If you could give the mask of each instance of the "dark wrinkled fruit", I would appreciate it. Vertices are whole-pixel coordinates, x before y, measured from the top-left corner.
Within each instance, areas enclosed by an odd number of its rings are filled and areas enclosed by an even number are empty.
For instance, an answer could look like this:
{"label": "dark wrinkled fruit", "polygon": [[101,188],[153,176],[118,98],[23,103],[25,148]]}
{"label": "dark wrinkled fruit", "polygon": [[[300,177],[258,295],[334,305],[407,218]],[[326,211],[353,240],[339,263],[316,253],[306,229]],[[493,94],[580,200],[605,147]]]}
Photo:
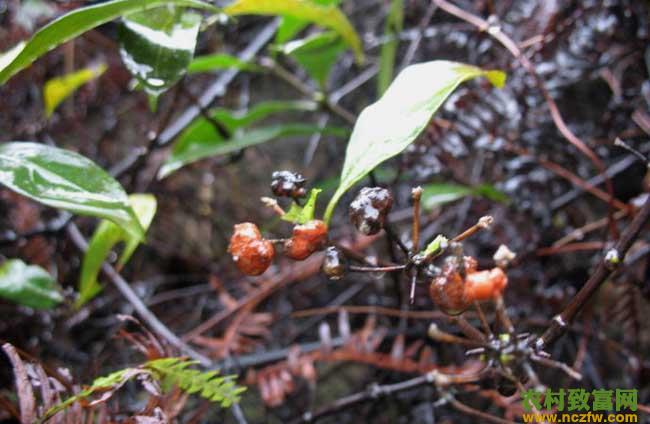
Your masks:
{"label": "dark wrinkled fruit", "polygon": [[312,220],[304,224],[295,226],[293,230],[292,237],[285,242],[284,247],[285,256],[295,260],[303,260],[310,256],[314,252],[323,248],[327,241],[327,226],[322,220]]}
{"label": "dark wrinkled fruit", "polygon": [[[431,283],[429,289],[430,296],[433,302],[444,312],[450,315],[456,315],[461,313],[471,306],[472,301],[467,294],[465,287],[465,283],[459,269],[459,259],[455,256],[450,256],[446,258],[440,275],[434,278]],[[465,273],[470,273],[476,271],[477,264],[475,259],[467,256],[463,258],[465,270]]]}
{"label": "dark wrinkled fruit", "polygon": [[393,200],[391,193],[386,189],[379,187],[364,187],[350,205],[349,213],[352,222],[359,231],[366,235],[372,235],[377,233],[383,228],[386,217],[392,206]]}
{"label": "dark wrinkled fruit", "polygon": [[263,239],[257,226],[252,223],[242,223],[234,226],[234,232],[230,240],[228,251],[231,255],[238,269],[244,274],[254,276],[262,274],[270,266],[275,254],[274,246],[270,241]]}
{"label": "dark wrinkled fruit", "polygon": [[346,271],[347,266],[347,262],[345,257],[339,249],[333,246],[327,248],[325,254],[325,258],[322,265],[322,270],[327,277],[332,280],[337,280],[341,279],[344,275]]}
{"label": "dark wrinkled fruit", "polygon": [[304,186],[307,180],[300,174],[285,170],[283,171],[279,171],[273,172],[272,176],[271,189],[275,196],[280,197],[300,198],[305,197],[306,193]]}

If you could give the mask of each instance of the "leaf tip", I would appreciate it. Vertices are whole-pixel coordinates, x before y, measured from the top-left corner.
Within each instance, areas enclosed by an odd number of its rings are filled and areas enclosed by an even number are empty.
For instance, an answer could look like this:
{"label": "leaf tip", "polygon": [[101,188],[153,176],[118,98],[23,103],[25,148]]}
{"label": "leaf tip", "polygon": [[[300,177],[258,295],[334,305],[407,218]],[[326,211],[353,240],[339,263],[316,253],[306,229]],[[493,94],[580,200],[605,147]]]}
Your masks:
{"label": "leaf tip", "polygon": [[503,88],[505,84],[507,79],[507,75],[505,72],[498,70],[489,70],[485,72],[485,76],[492,85],[497,88]]}

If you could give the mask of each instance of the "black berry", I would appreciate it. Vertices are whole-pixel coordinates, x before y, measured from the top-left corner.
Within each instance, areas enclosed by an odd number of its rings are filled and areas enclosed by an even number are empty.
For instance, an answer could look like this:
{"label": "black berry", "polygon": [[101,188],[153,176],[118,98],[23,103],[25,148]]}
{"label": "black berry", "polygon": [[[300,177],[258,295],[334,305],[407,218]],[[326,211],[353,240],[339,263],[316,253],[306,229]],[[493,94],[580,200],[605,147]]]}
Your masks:
{"label": "black berry", "polygon": [[275,196],[280,197],[300,198],[305,197],[306,193],[304,186],[307,180],[300,174],[284,170],[273,172],[272,176],[271,189]]}
{"label": "black berry", "polygon": [[379,187],[364,187],[351,204],[349,209],[351,221],[360,232],[366,235],[372,235],[377,233],[383,228],[386,217],[392,206],[393,200],[391,193],[386,189]]}

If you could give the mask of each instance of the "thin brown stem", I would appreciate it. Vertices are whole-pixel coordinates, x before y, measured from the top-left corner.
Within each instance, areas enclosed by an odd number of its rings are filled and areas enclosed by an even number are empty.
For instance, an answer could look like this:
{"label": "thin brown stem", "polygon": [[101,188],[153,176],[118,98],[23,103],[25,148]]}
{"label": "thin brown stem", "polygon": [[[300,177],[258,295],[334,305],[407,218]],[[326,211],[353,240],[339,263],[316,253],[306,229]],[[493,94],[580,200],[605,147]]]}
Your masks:
{"label": "thin brown stem", "polygon": [[423,191],[422,187],[413,188],[411,193],[413,202],[413,211],[412,234],[412,252],[419,252],[420,226],[420,202]]}
{"label": "thin brown stem", "polygon": [[630,224],[625,230],[616,244],[601,261],[596,270],[585,284],[561,313],[553,318],[552,323],[542,336],[535,341],[535,346],[537,350],[543,350],[548,344],[553,342],[563,334],[571,324],[577,315],[587,302],[614,271],[618,263],[622,262],[630,248],[639,235],[641,231],[650,218],[650,196],[645,203],[639,212]]}
{"label": "thin brown stem", "polygon": [[493,216],[483,216],[476,223],[466,230],[452,239],[453,241],[458,242],[462,241],[482,230],[489,228],[493,222]]}

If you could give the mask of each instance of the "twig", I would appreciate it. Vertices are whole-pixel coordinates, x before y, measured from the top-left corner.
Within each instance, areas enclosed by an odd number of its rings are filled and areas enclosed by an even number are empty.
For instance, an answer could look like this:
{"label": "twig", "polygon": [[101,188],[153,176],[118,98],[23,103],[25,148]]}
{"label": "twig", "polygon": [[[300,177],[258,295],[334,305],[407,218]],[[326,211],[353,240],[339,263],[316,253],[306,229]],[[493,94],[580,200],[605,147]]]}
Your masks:
{"label": "twig", "polygon": [[601,261],[593,274],[568,305],[560,314],[554,317],[551,324],[542,336],[535,341],[535,348],[539,351],[543,349],[562,335],[586,303],[613,272],[619,263],[624,260],[625,256],[643,228],[650,218],[650,195],[641,209],[630,224],[625,230],[616,244]]}
{"label": "twig", "polygon": [[299,418],[293,421],[293,424],[313,422],[321,418],[338,413],[353,406],[358,404],[422,386],[432,384],[440,385],[461,384],[475,381],[479,378],[478,374],[464,375],[451,375],[443,374],[435,370],[424,375],[397,383],[384,385],[371,384],[366,390],[344,397],[335,401],[328,405],[313,412],[306,412]]}
{"label": "twig", "polygon": [[[133,307],[138,314],[147,324],[152,330],[181,352],[200,362],[203,366],[209,366],[212,362],[210,359],[197,352],[181,340],[164,324],[152,313],[133,290],[128,282],[109,264],[104,261],[102,268],[104,273]],[[88,247],[88,243],[77,227],[75,223],[70,223],[67,228],[67,232],[70,238],[79,250],[85,252]]]}

